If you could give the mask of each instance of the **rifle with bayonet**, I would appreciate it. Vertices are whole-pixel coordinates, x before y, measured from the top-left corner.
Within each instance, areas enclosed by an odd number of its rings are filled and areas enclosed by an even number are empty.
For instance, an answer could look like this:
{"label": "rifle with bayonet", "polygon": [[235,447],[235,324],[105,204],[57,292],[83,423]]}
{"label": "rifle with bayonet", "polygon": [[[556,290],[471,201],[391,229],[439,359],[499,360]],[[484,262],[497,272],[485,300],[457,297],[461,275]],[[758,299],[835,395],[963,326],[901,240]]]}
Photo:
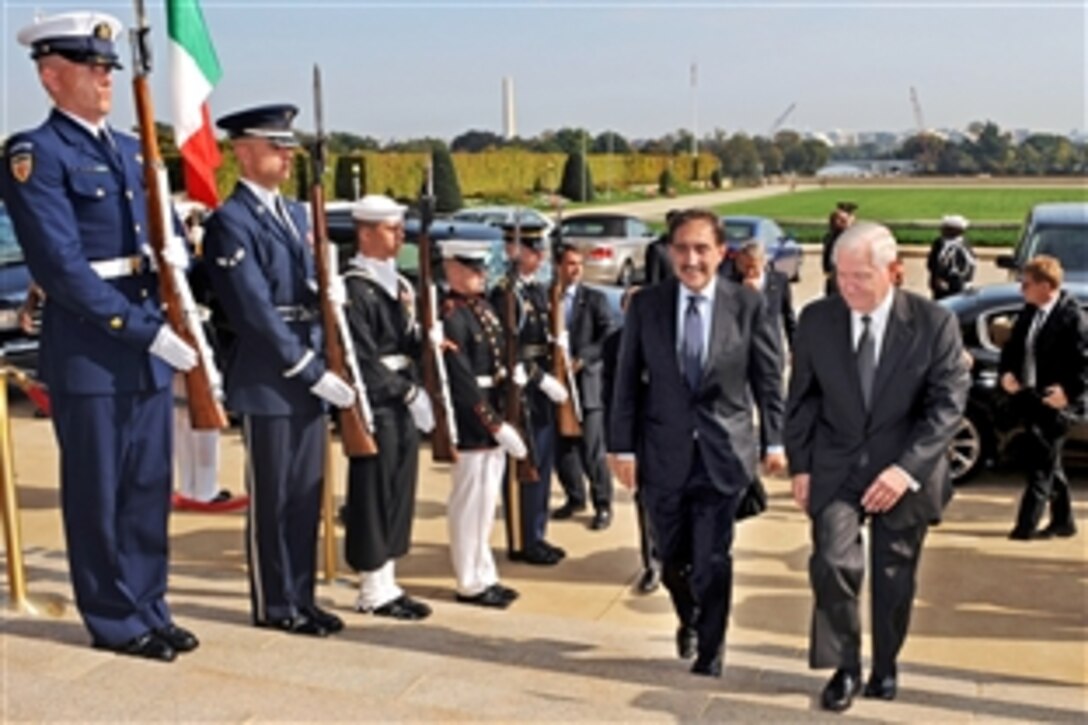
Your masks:
{"label": "rifle with bayonet", "polygon": [[130,33],[133,56],[133,89],[142,157],[147,204],[148,238],[158,274],[160,297],[168,323],[174,332],[197,352],[197,365],[184,374],[191,425],[194,430],[213,430],[225,428],[229,421],[220,402],[222,395],[222,379],[213,359],[211,348],[205,336],[199,311],[183,270],[173,266],[164,258],[168,236],[175,233],[174,219],[169,203],[170,195],[167,174],[156,135],[154,111],[148,78],[151,68],[150,29],[142,0],[135,0],[136,22]]}
{"label": "rifle with bayonet", "polygon": [[356,399],[352,407],[336,409],[344,454],[349,457],[365,457],[377,455],[378,449],[373,434],[373,420],[362,376],[359,370],[352,340],[343,309],[329,298],[329,290],[337,272],[338,263],[336,247],[328,240],[323,183],[325,168],[326,137],[324,133],[320,69],[315,64],[313,76],[314,109],[316,129],[314,140],[310,150],[311,174],[310,202],[314,240],[313,247],[317,276],[327,369],[347,382],[356,391]]}
{"label": "rifle with bayonet", "polygon": [[456,460],[457,430],[443,351],[433,332],[437,326],[441,329],[442,321],[438,314],[437,293],[433,276],[432,241],[430,237],[430,227],[434,217],[435,199],[433,188],[433,167],[428,164],[425,184],[419,199],[420,217],[420,229],[418,241],[418,297],[422,319],[423,351],[421,364],[423,385],[431,399],[435,424],[431,437],[432,460],[439,462],[451,462]]}
{"label": "rifle with bayonet", "polygon": [[[528,450],[528,455],[512,466],[508,465],[508,479],[514,496],[514,482],[535,482],[540,478],[534,462],[533,440],[530,426],[526,424],[527,415],[523,398],[524,391],[515,374],[521,364],[520,345],[520,331],[518,301],[519,258],[521,253],[521,235],[520,214],[515,213],[514,256],[508,263],[506,294],[503,299],[502,321],[505,334],[504,365],[506,372],[506,390],[504,418],[520,435]],[[515,505],[516,499],[511,497],[511,510],[516,512],[521,509]],[[513,513],[515,519],[521,518]]]}
{"label": "rifle with bayonet", "polygon": [[549,333],[554,347],[552,361],[552,375],[567,387],[569,395],[566,401],[556,404],[556,422],[559,436],[577,438],[582,436],[582,413],[578,388],[570,357],[569,336],[564,334],[566,330],[563,301],[564,293],[560,270],[563,247],[562,230],[562,213],[560,205],[557,220],[553,259],[553,274],[550,288]]}

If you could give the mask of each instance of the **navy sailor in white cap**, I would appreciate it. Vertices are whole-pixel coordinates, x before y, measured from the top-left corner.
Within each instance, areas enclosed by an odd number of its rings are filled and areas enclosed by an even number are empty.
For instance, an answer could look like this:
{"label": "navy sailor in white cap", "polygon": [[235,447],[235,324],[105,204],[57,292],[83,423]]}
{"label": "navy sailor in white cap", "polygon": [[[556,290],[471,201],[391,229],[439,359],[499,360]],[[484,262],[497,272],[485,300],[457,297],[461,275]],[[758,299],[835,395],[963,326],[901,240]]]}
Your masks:
{"label": "navy sailor in white cap", "polygon": [[417,485],[420,435],[434,429],[434,415],[427,392],[421,387],[418,363],[422,348],[413,287],[396,269],[396,256],[404,241],[404,207],[383,195],[366,195],[352,206],[358,250],[343,275],[348,299],[346,315],[373,416],[378,455],[350,459],[347,503],[344,511],[346,560],[360,575],[360,589],[356,606],[358,611],[401,620],[422,620],[431,614],[430,606],[407,595],[395,580],[395,561],[409,551]]}
{"label": "navy sailor in white cap", "polygon": [[278,187],[290,177],[297,142],[290,127],[298,108],[285,103],[244,110],[219,119],[216,125],[228,131],[241,176],[233,193],[206,222],[204,255],[212,286],[235,338],[224,352],[226,405],[231,412],[242,417],[247,459],[247,486],[250,497],[246,537],[253,624],[302,635],[323,636],[342,630],[342,620],[317,606],[314,599],[317,532],[327,428],[325,404],[348,408],[355,400],[354,389],[324,365],[316,277],[306,210],[298,203],[284,199]]}
{"label": "navy sailor in white cap", "polygon": [[[6,144],[2,175],[3,194],[32,274],[46,294],[41,337],[41,373],[50,391],[61,465],[61,499],[70,570],[76,604],[96,647],[167,662],[199,645],[193,634],[175,625],[165,599],[167,579],[167,522],[170,504],[172,403],[169,384],[174,371],[193,368],[198,355],[164,323],[157,296],[158,284],[148,259],[147,215],[139,141],[105,123],[112,104],[112,72],[120,67],[114,43],[122,27],[117,19],[99,12],[74,12],[40,18],[17,33],[18,42],[30,47],[40,81],[55,106],[46,121],[36,129],[14,134]],[[166,251],[167,263],[183,267],[188,263],[181,240],[170,238]]]}

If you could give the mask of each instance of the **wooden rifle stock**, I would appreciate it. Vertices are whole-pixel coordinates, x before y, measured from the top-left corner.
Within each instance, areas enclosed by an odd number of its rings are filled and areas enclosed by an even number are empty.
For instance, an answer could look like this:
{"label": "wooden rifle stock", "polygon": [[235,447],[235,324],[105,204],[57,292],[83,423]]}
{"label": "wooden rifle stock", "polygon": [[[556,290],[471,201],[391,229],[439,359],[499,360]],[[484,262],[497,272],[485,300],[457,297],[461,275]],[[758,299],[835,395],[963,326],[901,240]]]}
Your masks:
{"label": "wooden rifle stock", "polygon": [[422,323],[422,358],[421,362],[423,386],[431,399],[435,426],[430,438],[431,444],[432,460],[438,462],[452,462],[456,460],[456,444],[451,426],[449,392],[439,370],[443,361],[438,358],[443,353],[432,344],[430,335],[435,326],[443,324],[436,316],[437,304],[433,279],[432,242],[429,232],[430,220],[430,203],[433,197],[427,196],[421,197],[421,224],[418,245],[418,297]]}
{"label": "wooden rifle stock", "polygon": [[563,291],[558,272],[558,259],[553,266],[553,279],[549,293],[550,298],[549,325],[553,343],[552,375],[566,387],[569,394],[566,401],[556,404],[556,421],[559,434],[564,437],[582,437],[582,429],[576,403],[578,392],[568,357],[568,350],[558,342],[565,329],[563,302]]}
{"label": "wooden rifle stock", "polygon": [[[530,432],[525,424],[525,415],[522,396],[524,391],[514,381],[514,371],[520,363],[519,344],[519,330],[517,308],[517,262],[512,262],[507,280],[508,286],[504,300],[503,321],[506,334],[504,356],[504,365],[507,372],[506,381],[505,419],[521,436],[529,452],[526,457],[516,461],[516,477],[519,482],[533,482],[539,480],[539,475],[533,459],[533,447]],[[520,228],[516,232],[520,247]]]}
{"label": "wooden rifle stock", "polygon": [[[141,148],[147,204],[147,217],[149,241],[158,271],[160,298],[169,325],[176,334],[198,353],[197,365],[184,374],[191,425],[194,430],[217,430],[228,426],[228,418],[218,398],[215,381],[219,376],[210,357],[206,343],[202,343],[187,322],[186,299],[191,306],[191,298],[184,275],[167,262],[164,255],[172,216],[167,205],[169,196],[166,173],[155,130],[154,112],[147,75],[148,63],[147,43],[148,28],[142,12],[142,3],[137,3],[139,23],[133,30],[134,70],[133,87]],[[188,316],[193,324],[200,325],[193,314]]]}

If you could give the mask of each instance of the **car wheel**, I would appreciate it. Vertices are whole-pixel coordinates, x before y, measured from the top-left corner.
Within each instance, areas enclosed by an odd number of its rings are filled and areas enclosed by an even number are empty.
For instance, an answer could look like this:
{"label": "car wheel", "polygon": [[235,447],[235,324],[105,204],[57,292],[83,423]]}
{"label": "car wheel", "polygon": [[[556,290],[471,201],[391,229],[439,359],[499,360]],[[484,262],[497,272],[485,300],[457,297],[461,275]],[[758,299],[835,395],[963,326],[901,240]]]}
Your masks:
{"label": "car wheel", "polygon": [[620,287],[626,288],[632,285],[635,281],[635,271],[634,266],[631,260],[627,260],[622,267],[616,283]]}
{"label": "car wheel", "polygon": [[962,419],[950,443],[948,453],[952,483],[958,485],[970,479],[983,467],[991,455],[992,445],[992,434],[985,426],[985,417],[975,410],[969,409]]}

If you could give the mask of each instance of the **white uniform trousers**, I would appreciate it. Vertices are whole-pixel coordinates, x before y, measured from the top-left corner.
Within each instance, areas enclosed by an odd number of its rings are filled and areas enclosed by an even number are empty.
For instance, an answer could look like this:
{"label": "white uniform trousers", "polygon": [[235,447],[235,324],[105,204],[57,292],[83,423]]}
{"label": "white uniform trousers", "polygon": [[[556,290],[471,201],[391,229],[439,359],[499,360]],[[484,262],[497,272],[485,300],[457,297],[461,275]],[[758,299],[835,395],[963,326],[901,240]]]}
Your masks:
{"label": "white uniform trousers", "polygon": [[498,575],[490,543],[506,462],[506,454],[501,448],[484,450],[458,451],[458,458],[452,467],[452,485],[448,506],[448,520],[451,558],[457,583],[457,593],[466,596],[476,596],[498,582]]}
{"label": "white uniform trousers", "polygon": [[[176,489],[181,496],[203,502],[209,502],[216,496],[219,490],[218,476],[219,470],[220,432],[216,430],[192,430],[188,407],[184,403],[185,388],[183,376],[177,375],[174,382],[175,416],[174,445],[178,476]],[[177,404],[180,399],[184,404]]]}
{"label": "white uniform trousers", "polygon": [[364,612],[370,612],[394,601],[404,594],[403,590],[395,582],[394,560],[389,560],[377,570],[361,572],[360,577],[360,589],[356,604],[356,610]]}

